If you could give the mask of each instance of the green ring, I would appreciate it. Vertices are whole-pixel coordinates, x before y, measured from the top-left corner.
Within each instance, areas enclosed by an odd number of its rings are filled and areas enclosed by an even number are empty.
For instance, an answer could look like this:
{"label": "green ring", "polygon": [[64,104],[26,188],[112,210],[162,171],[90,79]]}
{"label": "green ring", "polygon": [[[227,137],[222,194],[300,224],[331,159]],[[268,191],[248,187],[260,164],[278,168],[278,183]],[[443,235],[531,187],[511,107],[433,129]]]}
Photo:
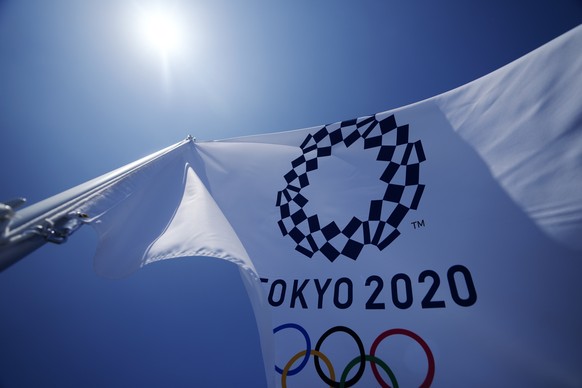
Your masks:
{"label": "green ring", "polygon": [[[393,388],[399,388],[398,383],[394,374],[385,362],[378,358],[374,356],[370,355],[365,355],[365,361],[372,362],[380,366],[388,375],[392,384],[393,384]],[[341,376],[339,388],[345,388],[345,383],[348,375],[351,369],[361,361],[361,357],[356,357],[347,365],[343,372]]]}

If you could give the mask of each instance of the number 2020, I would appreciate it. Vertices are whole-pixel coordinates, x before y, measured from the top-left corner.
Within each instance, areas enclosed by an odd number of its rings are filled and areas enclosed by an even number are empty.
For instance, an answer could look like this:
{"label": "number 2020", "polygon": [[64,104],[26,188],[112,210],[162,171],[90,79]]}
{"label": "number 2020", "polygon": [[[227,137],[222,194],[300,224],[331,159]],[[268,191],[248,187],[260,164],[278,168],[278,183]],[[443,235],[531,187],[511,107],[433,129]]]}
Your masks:
{"label": "number 2020", "polygon": [[[447,272],[447,280],[452,300],[458,305],[464,307],[469,307],[476,303],[477,299],[477,294],[473,280],[470,272],[465,266],[459,265],[453,265]],[[413,293],[412,282],[409,276],[403,273],[398,273],[393,276],[390,283],[392,301],[395,307],[402,309],[407,309],[411,307],[414,300]],[[426,270],[421,272],[418,278],[419,283],[431,282],[428,290],[421,301],[421,308],[443,308],[447,305],[444,300],[435,300],[435,295],[441,284],[441,280],[437,272],[430,270]],[[365,285],[369,287],[376,284],[366,304],[366,309],[385,309],[385,303],[376,301],[384,287],[384,281],[380,276],[372,275],[366,279]],[[464,282],[466,290],[466,295],[461,295],[459,292],[458,282]]]}

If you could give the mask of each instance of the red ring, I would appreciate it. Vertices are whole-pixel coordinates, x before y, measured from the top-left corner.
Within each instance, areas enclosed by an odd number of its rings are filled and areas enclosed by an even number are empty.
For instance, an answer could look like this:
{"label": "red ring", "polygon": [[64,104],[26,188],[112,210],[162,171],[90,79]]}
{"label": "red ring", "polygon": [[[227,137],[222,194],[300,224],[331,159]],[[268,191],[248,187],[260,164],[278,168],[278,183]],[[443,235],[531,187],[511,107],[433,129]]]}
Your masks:
{"label": "red ring", "polygon": [[[424,340],[414,332],[404,329],[396,328],[385,331],[378,336],[373,343],[370,350],[370,355],[375,357],[375,354],[377,347],[382,340],[391,335],[395,335],[399,334],[407,336],[415,340],[423,349],[427,357],[428,365],[428,370],[425,378],[423,382],[420,386],[420,388],[428,388],[432,383],[435,372],[435,361],[431,350]],[[382,383],[389,387],[389,386],[382,378],[375,363],[371,363],[372,371],[378,382]]]}

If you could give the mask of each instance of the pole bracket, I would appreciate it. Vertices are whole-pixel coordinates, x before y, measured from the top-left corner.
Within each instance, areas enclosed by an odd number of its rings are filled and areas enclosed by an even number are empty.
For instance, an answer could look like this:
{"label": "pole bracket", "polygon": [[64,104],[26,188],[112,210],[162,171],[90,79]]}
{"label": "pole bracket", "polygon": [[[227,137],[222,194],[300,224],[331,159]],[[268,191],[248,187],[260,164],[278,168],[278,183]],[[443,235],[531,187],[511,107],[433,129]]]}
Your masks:
{"label": "pole bracket", "polygon": [[79,212],[74,212],[63,216],[54,221],[46,220],[44,225],[38,225],[29,232],[40,235],[48,242],[59,244],[65,243],[70,235],[72,235],[76,230],[82,226],[89,217],[87,214]]}

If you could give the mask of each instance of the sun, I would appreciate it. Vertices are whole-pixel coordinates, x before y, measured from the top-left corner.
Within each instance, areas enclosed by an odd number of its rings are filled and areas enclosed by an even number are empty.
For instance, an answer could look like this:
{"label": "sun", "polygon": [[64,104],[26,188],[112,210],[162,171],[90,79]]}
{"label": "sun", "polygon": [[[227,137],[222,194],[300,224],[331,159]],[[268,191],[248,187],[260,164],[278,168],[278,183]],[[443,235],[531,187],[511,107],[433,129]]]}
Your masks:
{"label": "sun", "polygon": [[142,8],[139,13],[137,26],[140,38],[145,45],[152,50],[164,56],[174,55],[179,53],[183,48],[185,35],[184,30],[184,26],[178,13],[170,8],[159,7]]}

